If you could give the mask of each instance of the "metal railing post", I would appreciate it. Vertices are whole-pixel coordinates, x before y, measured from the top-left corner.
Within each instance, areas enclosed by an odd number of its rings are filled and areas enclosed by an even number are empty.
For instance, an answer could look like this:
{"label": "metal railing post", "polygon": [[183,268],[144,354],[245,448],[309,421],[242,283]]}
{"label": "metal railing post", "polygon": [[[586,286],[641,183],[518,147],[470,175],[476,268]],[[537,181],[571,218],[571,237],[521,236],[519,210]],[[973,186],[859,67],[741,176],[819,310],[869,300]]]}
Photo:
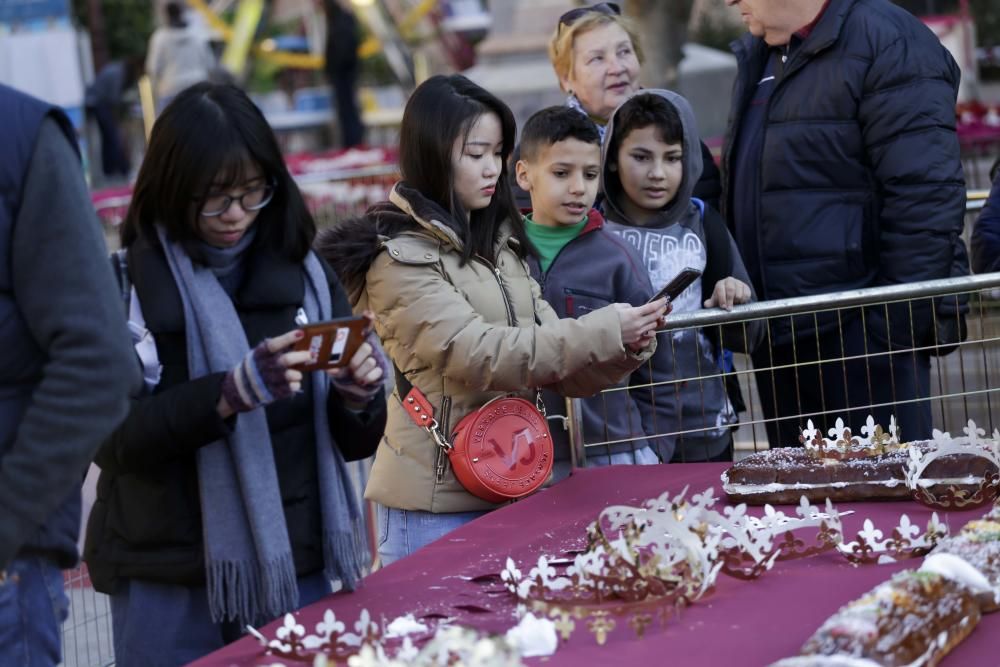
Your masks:
{"label": "metal railing post", "polygon": [[567,397],[565,400],[567,413],[566,422],[569,437],[571,466],[571,473],[577,469],[586,467],[586,456],[584,440],[580,399]]}

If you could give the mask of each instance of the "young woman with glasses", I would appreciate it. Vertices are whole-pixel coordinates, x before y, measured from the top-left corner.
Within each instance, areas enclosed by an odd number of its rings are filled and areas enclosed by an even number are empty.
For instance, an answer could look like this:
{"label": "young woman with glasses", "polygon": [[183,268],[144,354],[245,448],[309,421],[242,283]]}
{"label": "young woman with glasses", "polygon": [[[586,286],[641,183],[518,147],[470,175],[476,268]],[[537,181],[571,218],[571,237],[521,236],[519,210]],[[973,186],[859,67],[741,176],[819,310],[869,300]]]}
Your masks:
{"label": "young woman with glasses", "polygon": [[131,327],[144,327],[152,336],[161,370],[151,389],[134,399],[127,418],[102,446],[96,460],[102,470],[85,552],[95,589],[110,594],[118,665],[182,665],[239,637],[245,624],[260,624],[328,594],[332,579],[351,589],[370,562],[362,512],[344,462],[370,455],[384,430],[386,362],[373,335],[341,371],[304,373],[294,367],[308,360],[311,353],[290,351],[303,334],[296,326],[352,314],[345,293],[329,267],[310,250],[316,228],[264,116],[238,88],[205,83],[181,91],[157,119],[121,235],[132,292]]}

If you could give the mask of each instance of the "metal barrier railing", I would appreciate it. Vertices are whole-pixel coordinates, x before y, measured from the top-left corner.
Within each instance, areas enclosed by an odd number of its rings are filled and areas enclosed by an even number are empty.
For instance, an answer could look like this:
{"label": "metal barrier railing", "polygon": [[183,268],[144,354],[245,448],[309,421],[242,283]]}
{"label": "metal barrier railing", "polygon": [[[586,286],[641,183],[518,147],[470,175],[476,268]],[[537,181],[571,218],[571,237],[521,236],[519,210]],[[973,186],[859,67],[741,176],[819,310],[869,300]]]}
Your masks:
{"label": "metal barrier railing", "polygon": [[[651,382],[610,389],[603,393],[655,391],[662,401],[681,402],[680,396],[699,383],[721,385],[735,381],[746,400],[746,415],[740,418],[738,439],[749,449],[796,444],[791,435],[811,417],[819,428],[831,427],[836,416],[844,417],[847,425],[857,429],[865,422],[856,415],[861,411],[905,410],[907,404],[933,403],[933,426],[941,430],[959,430],[970,418],[990,430],[995,426],[996,391],[990,375],[1000,370],[1000,272],[748,304],[726,311],[716,309],[670,315],[658,338],[659,346],[670,345],[676,355],[695,350],[677,343],[679,332],[693,332],[689,340],[708,334],[722,340],[726,328],[731,349],[734,329],[747,343],[737,352],[735,366],[727,371],[715,366],[695,375],[658,380],[650,369]],[[573,399],[568,407],[570,441],[576,466],[586,461],[588,449],[608,453],[613,446],[659,440],[695,438],[720,430],[713,419],[698,419],[697,409],[691,423],[685,425],[683,405],[677,405],[678,422],[626,437],[586,440],[578,401],[596,399]],[[930,306],[933,298],[967,298],[969,311],[965,318],[969,336],[945,356],[930,356],[947,343],[935,337],[942,319]],[[822,374],[844,375],[844,396],[828,396],[825,403],[807,410],[800,399],[807,389],[831,384]],[[872,391],[880,383],[902,382],[895,375],[917,363],[930,365],[928,379],[914,392],[891,386],[888,391]],[[929,311],[933,338],[919,341],[915,320]],[[868,348],[872,333],[894,343],[890,346]],[[754,351],[749,329],[763,329],[763,339]],[[702,417],[709,417],[721,406],[701,404]],[[779,443],[773,427],[791,421]],[[847,376],[862,376],[860,388],[854,386],[854,397]],[[928,428],[911,433],[914,438],[931,436]],[[773,406],[784,402],[786,409],[765,408],[762,396]],[[776,349],[791,350],[791,355],[769,356]],[[787,411],[788,404],[799,403],[799,410]],[[857,423],[847,422],[849,412]],[[761,427],[772,432],[764,437]]]}
{"label": "metal barrier railing", "polygon": [[82,566],[64,572],[64,582],[69,602],[69,615],[62,627],[62,651],[64,667],[102,667],[113,665],[115,661],[109,597],[94,590],[86,567]]}
{"label": "metal barrier railing", "polygon": [[304,195],[318,226],[328,226],[347,218],[361,215],[370,206],[387,199],[391,187],[399,178],[399,170],[397,165],[378,165],[357,169],[314,172],[295,175],[295,179]]}
{"label": "metal barrier railing", "polygon": [[[749,450],[796,444],[800,429],[809,418],[820,428],[831,427],[838,416],[854,429],[863,425],[867,411],[887,421],[889,413],[918,416],[901,424],[905,437],[929,437],[931,428],[959,431],[970,418],[992,430],[997,408],[991,376],[1000,370],[1000,274],[985,274],[746,304],[727,311],[716,309],[671,314],[658,337],[659,346],[671,346],[674,356],[699,354],[692,341],[720,341],[734,354],[733,367],[722,369],[714,361],[699,366],[697,371],[663,378],[650,366],[645,370],[648,380],[606,390],[596,398],[567,400],[566,423],[574,466],[585,465],[588,455],[606,455],[650,444],[662,454],[676,444],[674,460],[702,460],[691,444],[726,437],[728,429],[734,431],[736,448]],[[642,432],[610,433],[608,405],[614,392],[627,392],[630,406],[643,415]],[[953,304],[956,298],[969,310],[964,319],[969,334],[962,343],[950,347],[935,337],[944,328],[961,326]],[[737,422],[724,412],[723,400],[710,401],[722,388],[732,407],[735,393],[746,405]],[[965,239],[988,192],[969,192]],[[585,423],[584,412],[603,416],[603,427]],[[893,343],[885,348],[864,344],[873,336]],[[762,330],[760,344],[755,347],[751,329]],[[912,381],[919,385],[911,391],[905,385]],[[948,355],[936,356],[954,347]]]}

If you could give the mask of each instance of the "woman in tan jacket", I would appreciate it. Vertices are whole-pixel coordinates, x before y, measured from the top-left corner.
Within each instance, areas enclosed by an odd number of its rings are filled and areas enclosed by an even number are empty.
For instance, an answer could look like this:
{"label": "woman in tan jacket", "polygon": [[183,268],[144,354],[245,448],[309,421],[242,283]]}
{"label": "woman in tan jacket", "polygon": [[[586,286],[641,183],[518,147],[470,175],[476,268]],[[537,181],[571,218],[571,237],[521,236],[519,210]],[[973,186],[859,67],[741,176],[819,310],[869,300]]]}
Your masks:
{"label": "woman in tan jacket", "polygon": [[[511,394],[533,399],[535,388],[548,387],[572,396],[588,396],[621,380],[653,353],[657,321],[667,313],[665,299],[638,308],[617,303],[575,319],[559,319],[544,300],[524,261],[529,242],[511,193],[506,164],[515,140],[515,121],[505,103],[460,75],[432,77],[415,90],[405,109],[401,128],[400,165],[403,178],[392,190],[389,201],[372,207],[362,218],[337,225],[319,238],[319,252],[337,269],[356,311],[374,311],[376,329],[403,383],[419,388],[430,400],[443,433],[448,435],[460,419],[499,395]],[[384,565],[406,555],[496,506],[469,493],[454,477],[446,452],[404,412],[398,395],[390,400],[387,429],[378,449],[365,497],[379,503],[380,554]]]}

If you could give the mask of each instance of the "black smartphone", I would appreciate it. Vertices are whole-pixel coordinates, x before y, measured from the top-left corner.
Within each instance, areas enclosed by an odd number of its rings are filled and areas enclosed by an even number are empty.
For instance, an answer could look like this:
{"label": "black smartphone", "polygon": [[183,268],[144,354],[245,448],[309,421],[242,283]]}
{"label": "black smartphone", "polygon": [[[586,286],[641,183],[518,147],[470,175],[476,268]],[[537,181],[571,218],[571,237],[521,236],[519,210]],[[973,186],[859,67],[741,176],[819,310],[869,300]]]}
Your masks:
{"label": "black smartphone", "polygon": [[671,302],[674,300],[701,275],[702,271],[689,267],[683,269],[661,289],[653,295],[649,302],[665,297]]}

